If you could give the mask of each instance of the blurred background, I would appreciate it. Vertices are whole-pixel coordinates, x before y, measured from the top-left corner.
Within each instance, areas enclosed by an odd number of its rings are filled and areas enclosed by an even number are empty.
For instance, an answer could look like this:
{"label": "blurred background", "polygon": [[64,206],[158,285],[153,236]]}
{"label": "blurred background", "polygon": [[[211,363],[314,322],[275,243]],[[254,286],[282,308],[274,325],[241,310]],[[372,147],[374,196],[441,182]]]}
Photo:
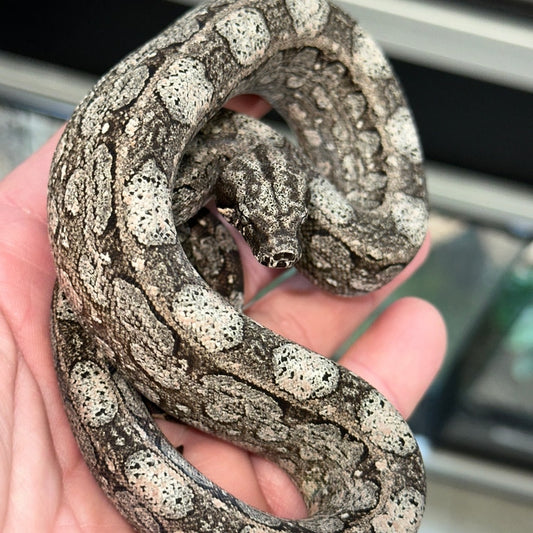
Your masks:
{"label": "blurred background", "polygon": [[[425,266],[394,296],[415,295],[431,301],[443,312],[449,331],[447,361],[433,386],[410,421],[422,445],[428,472],[428,507],[422,533],[459,532],[533,532],[533,0],[455,0],[443,2],[428,0],[353,0],[339,3],[359,21],[386,51],[413,107],[427,161],[428,185],[432,207],[431,226],[433,250]],[[34,2],[4,0],[0,26],[0,179],[29,155],[57,129],[101,74],[196,3],[165,0],[96,0],[84,4],[64,1]],[[267,118],[275,124],[279,117],[272,112]]]}

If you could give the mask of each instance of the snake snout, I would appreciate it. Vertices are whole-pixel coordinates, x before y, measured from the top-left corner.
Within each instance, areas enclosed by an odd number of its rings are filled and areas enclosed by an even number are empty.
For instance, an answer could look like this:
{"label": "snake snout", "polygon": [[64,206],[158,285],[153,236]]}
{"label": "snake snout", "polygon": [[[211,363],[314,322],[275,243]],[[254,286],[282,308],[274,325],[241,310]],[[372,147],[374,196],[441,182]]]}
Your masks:
{"label": "snake snout", "polygon": [[289,268],[300,259],[301,251],[298,242],[286,244],[285,246],[276,246],[275,248],[268,250],[263,246],[259,254],[256,255],[260,263],[270,268]]}
{"label": "snake snout", "polygon": [[290,251],[281,252],[276,254],[270,258],[270,263],[268,266],[272,268],[287,268],[293,265],[297,259],[297,255]]}

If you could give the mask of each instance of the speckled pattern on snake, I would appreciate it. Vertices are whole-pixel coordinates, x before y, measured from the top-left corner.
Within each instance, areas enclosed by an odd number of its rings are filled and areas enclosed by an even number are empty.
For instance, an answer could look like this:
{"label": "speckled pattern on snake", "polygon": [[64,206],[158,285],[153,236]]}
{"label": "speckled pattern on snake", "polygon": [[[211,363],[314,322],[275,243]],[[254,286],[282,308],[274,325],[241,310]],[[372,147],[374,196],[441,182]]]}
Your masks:
{"label": "speckled pattern on snake", "polygon": [[[335,363],[269,331],[241,313],[242,278],[236,248],[224,227],[205,207],[213,198],[222,214],[242,232],[259,261],[274,268],[294,265],[318,286],[344,296],[374,290],[390,280],[412,259],[426,234],[427,210],[421,152],[412,119],[395,77],[379,49],[352,19],[325,0],[216,0],[195,8],[104,76],[75,111],[59,143],[52,166],[48,202],[50,235],[59,279],[53,302],[52,337],[60,386],[71,425],[88,466],[108,496],[136,530],[150,532],[410,532],[418,530],[426,497],[422,460],[411,431],[396,410],[370,385]],[[156,428],[141,395],[184,423],[212,433],[273,460],[288,472],[302,493],[309,510],[308,519],[285,521],[250,507],[213,484],[183,459]],[[285,119],[298,140],[295,147],[261,122],[221,109],[230,97],[247,93],[262,94]]]}

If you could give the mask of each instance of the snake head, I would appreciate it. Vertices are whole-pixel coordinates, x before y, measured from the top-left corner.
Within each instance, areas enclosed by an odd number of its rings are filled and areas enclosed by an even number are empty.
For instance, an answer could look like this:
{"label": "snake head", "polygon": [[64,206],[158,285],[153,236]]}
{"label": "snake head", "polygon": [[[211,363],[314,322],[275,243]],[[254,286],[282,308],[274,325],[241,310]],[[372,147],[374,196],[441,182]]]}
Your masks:
{"label": "snake head", "polygon": [[222,213],[241,233],[250,246],[254,255],[259,262],[271,268],[288,268],[298,261],[301,255],[300,236],[300,228],[307,215],[307,178],[308,170],[294,150],[288,145],[282,148],[269,146],[261,144],[248,153],[237,156],[227,165],[217,187],[217,205]]}

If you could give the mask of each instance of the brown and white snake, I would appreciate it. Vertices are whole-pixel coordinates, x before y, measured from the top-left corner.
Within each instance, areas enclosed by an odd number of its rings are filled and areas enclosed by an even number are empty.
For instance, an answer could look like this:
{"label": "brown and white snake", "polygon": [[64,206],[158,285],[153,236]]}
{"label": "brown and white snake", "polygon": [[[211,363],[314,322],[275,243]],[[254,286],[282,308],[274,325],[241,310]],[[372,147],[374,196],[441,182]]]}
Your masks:
{"label": "brown and white snake", "polygon": [[[305,532],[417,532],[424,509],[425,481],[421,457],[410,429],[393,407],[370,385],[337,364],[269,331],[240,312],[241,277],[236,248],[223,226],[203,208],[213,198],[222,214],[244,234],[258,260],[271,267],[295,266],[322,288],[345,296],[375,289],[392,279],[413,257],[426,235],[427,207],[421,152],[411,115],[391,68],[375,44],[352,19],[326,0],[214,0],[195,9],[120,63],[99,81],[71,117],[54,156],[49,188],[49,229],[59,278],[53,305],[52,335],[61,390],[72,427],[86,461],[102,488],[138,531],[244,533]],[[297,521],[283,520],[254,509],[214,485],[183,459],[158,430],[139,393],[179,420],[260,453],[283,467],[297,484],[310,511],[309,518]],[[244,93],[262,94],[286,120],[299,140],[297,148],[261,123],[221,109],[229,98]]]}

